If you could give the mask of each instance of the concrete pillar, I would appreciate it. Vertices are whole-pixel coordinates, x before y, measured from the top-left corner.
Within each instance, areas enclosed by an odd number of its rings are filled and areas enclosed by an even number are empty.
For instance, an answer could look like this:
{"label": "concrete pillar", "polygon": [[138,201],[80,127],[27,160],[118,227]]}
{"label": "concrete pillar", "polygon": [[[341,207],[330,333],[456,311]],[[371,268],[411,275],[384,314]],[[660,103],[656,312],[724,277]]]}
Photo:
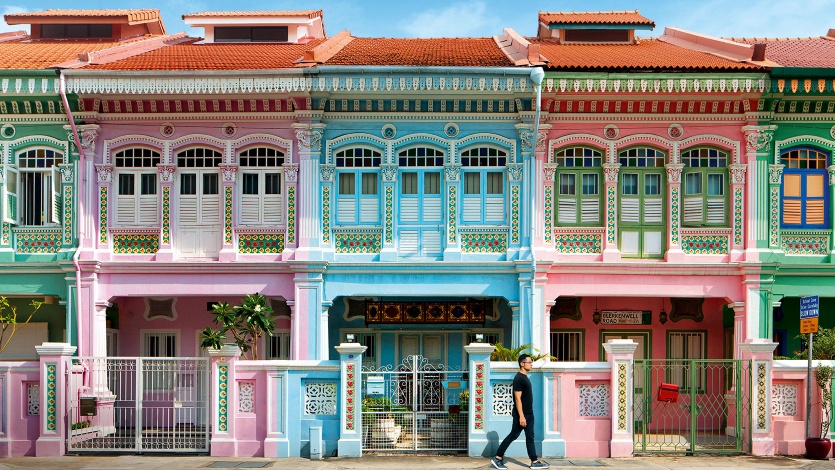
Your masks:
{"label": "concrete pillar", "polygon": [[235,261],[237,256],[237,247],[235,242],[234,223],[236,216],[234,204],[236,185],[236,181],[238,165],[229,163],[219,165],[222,177],[221,180],[221,195],[224,209],[223,226],[223,234],[221,248],[219,255],[219,261]]}
{"label": "concrete pillar", "polygon": [[362,380],[361,376],[362,356],[367,347],[358,343],[342,343],[334,348],[340,353],[340,387],[341,391],[340,436],[338,442],[338,457],[362,457],[362,438],[363,434],[361,409],[362,403]]}
{"label": "concrete pillar", "polygon": [[771,399],[773,352],[777,344],[768,339],[752,339],[740,345],[741,353],[744,359],[751,361],[750,376],[749,382],[750,390],[743,390],[741,395],[750,397],[751,401],[752,424],[751,428],[751,454],[758,456],[772,456],[776,453],[772,426],[771,407]]}
{"label": "concrete pillar", "polygon": [[682,214],[681,208],[683,195],[681,177],[684,165],[679,163],[672,164],[666,164],[667,180],[667,195],[669,207],[666,214],[669,214],[667,232],[667,249],[665,257],[666,261],[671,262],[680,262],[684,261],[684,253],[681,247],[681,222],[680,218]]}
{"label": "concrete pillar", "polygon": [[491,449],[487,434],[489,427],[489,419],[492,415],[492,398],[490,378],[490,356],[495,349],[493,345],[482,343],[472,343],[464,347],[468,355],[469,382],[468,386],[470,397],[469,405],[468,442],[468,457],[480,457],[487,456],[493,453],[496,449]]}
{"label": "concrete pillar", "polygon": [[[617,206],[619,199],[617,182],[620,167],[620,163],[603,163],[604,177],[604,201],[606,230],[603,242],[603,262],[619,262],[621,259],[621,254],[618,247],[618,231],[617,217],[618,211]],[[610,153],[614,152],[613,148]]]}
{"label": "concrete pillar", "polygon": [[238,408],[233,405],[237,402],[236,371],[236,363],[241,355],[241,351],[237,345],[226,345],[219,349],[208,349],[212,365],[212,394],[213,400],[211,412],[212,431],[210,439],[210,452],[212,456],[237,456],[237,442],[235,432],[235,420]]}
{"label": "concrete pillar", "polygon": [[57,456],[63,456],[66,451],[66,440],[67,432],[66,425],[68,421],[67,372],[71,366],[71,357],[77,348],[66,343],[44,343],[35,348],[40,357],[40,399],[41,405],[39,435],[35,447],[35,453],[36,457]]}
{"label": "concrete pillar", "polygon": [[160,198],[160,205],[161,209],[160,216],[160,238],[159,247],[156,257],[156,261],[173,261],[174,255],[172,247],[173,241],[173,237],[171,223],[171,209],[174,179],[176,167],[172,164],[159,164],[158,169],[161,193]]}
{"label": "concrete pillar", "polygon": [[631,340],[613,339],[603,345],[607,357],[607,361],[611,367],[611,403],[610,408],[611,412],[612,438],[610,446],[610,457],[630,457],[633,453],[633,438],[634,428],[633,405],[633,394],[634,386],[633,382],[634,354],[638,344]]}

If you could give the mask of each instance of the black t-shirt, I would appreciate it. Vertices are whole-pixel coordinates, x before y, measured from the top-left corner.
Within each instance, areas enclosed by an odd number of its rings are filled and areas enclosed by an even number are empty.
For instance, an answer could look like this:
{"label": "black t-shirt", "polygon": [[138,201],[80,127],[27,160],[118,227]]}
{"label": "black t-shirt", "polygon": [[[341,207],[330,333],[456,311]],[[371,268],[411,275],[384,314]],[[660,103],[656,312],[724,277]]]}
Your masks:
{"label": "black t-shirt", "polygon": [[530,381],[526,374],[518,372],[514,378],[512,387],[514,394],[514,404],[512,410],[512,415],[514,416],[518,415],[518,413],[515,401],[515,392],[521,391],[521,400],[523,412],[526,415],[533,414],[533,407],[532,386]]}

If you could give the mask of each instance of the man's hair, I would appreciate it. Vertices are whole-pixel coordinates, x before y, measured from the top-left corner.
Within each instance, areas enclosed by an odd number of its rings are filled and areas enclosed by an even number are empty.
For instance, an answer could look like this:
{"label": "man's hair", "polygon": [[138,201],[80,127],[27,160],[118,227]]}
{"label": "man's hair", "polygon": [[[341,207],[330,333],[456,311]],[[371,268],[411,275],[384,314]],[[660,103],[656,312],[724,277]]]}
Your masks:
{"label": "man's hair", "polygon": [[527,359],[531,357],[530,355],[526,354],[521,354],[518,359],[518,364],[520,368],[522,367],[522,363],[526,361]]}

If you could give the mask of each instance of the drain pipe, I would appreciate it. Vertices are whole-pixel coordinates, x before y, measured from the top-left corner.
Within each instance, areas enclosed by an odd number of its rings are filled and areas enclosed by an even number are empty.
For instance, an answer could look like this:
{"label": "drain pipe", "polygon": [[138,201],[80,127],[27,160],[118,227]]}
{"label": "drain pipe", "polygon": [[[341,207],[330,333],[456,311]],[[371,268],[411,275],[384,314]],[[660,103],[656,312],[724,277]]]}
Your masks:
{"label": "drain pipe", "polygon": [[534,83],[536,92],[535,109],[535,115],[532,130],[532,154],[530,162],[530,210],[531,215],[529,218],[531,224],[530,245],[531,267],[531,294],[530,299],[531,315],[535,314],[535,291],[536,261],[534,246],[536,235],[536,228],[535,215],[537,191],[536,185],[537,169],[536,152],[541,112],[541,96],[542,84],[545,74],[542,67],[536,67],[531,70],[531,79]]}
{"label": "drain pipe", "polygon": [[[59,90],[75,143],[79,153],[79,162],[77,175],[78,207],[78,213],[76,219],[78,222],[78,242],[76,250],[73,256],[73,265],[75,270],[76,284],[76,298],[77,334],[76,339],[78,356],[83,355],[82,348],[82,334],[81,329],[82,321],[81,280],[81,272],[79,260],[82,249],[82,240],[85,235],[83,228],[84,220],[84,198],[85,196],[83,183],[85,179],[83,172],[83,153],[81,143],[66,93],[66,89],[65,76],[61,70],[59,82],[60,83]],[[71,316],[67,315],[67,327],[68,335],[72,334],[71,323]]]}

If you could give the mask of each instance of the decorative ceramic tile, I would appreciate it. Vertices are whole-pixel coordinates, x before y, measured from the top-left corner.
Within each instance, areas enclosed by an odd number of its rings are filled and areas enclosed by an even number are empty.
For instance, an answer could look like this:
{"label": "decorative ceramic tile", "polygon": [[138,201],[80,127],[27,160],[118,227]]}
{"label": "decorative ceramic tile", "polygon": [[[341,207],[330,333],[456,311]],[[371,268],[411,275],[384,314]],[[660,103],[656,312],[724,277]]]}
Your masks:
{"label": "decorative ceramic tile", "polygon": [[242,382],[238,382],[239,413],[255,413],[255,386],[254,382]]}
{"label": "decorative ceramic tile", "polygon": [[322,239],[323,243],[330,243],[330,187],[325,185],[322,189],[322,205],[323,207],[322,212],[323,216],[322,229]]}
{"label": "decorative ceramic tile", "polygon": [[159,235],[155,233],[138,233],[134,234],[126,233],[113,234],[113,252],[120,254],[149,254],[156,253],[159,248]]}
{"label": "decorative ceramic tile", "polygon": [[552,243],[553,217],[553,186],[549,184],[545,186],[544,205],[544,223],[545,231],[544,235],[545,243],[548,244]]}
{"label": "decorative ceramic tile", "polygon": [[11,237],[11,225],[7,222],[3,222],[2,231],[2,244],[5,245],[9,245]]}
{"label": "decorative ceramic tile", "polygon": [[614,185],[607,187],[607,208],[606,206],[607,214],[607,244],[613,246],[616,242],[616,219],[617,197],[616,199],[617,189]]}
{"label": "decorative ceramic tile", "polygon": [[510,416],[514,405],[513,404],[512,383],[493,383],[493,397],[492,401],[493,407],[493,415],[498,416]]}
{"label": "decorative ceramic tile", "polygon": [[744,204],[743,200],[744,192],[743,188],[735,188],[734,193],[734,245],[739,246],[743,245],[743,210]]}
{"label": "decorative ceramic tile", "polygon": [[475,397],[472,404],[473,410],[474,426],[475,430],[484,430],[484,417],[485,411],[484,404],[485,400],[484,393],[487,381],[487,377],[485,377],[485,362],[475,362],[475,388],[474,386]]}
{"label": "decorative ceramic tile", "polygon": [[679,220],[680,215],[679,211],[680,207],[680,197],[679,193],[680,187],[676,186],[672,188],[671,195],[671,243],[674,245],[679,245],[680,241]]}
{"label": "decorative ceramic tile", "polygon": [[232,187],[228,185],[225,189],[224,206],[224,244],[232,244],[233,235],[232,232],[232,206],[233,202],[232,197]]}
{"label": "decorative ceramic tile", "polygon": [[107,207],[108,191],[107,187],[100,187],[100,212],[99,216],[100,228],[100,238],[99,242],[102,246],[107,244]]}
{"label": "decorative ceramic tile", "polygon": [[353,431],[356,426],[356,419],[357,411],[356,407],[357,403],[357,388],[360,387],[360,381],[356,374],[356,365],[352,362],[345,362],[345,368],[346,388],[345,392],[346,408],[346,430]]}
{"label": "decorative ceramic tile", "polygon": [[381,248],[382,237],[381,233],[372,233],[345,232],[343,233],[334,233],[335,245],[336,253],[376,253],[380,252]]}
{"label": "decorative ceramic tile", "polygon": [[221,432],[228,432],[228,406],[229,366],[222,364],[218,366],[218,410],[217,414],[218,424],[218,430]]}
{"label": "decorative ceramic tile", "polygon": [[284,250],[285,244],[285,234],[281,233],[239,234],[238,235],[238,251],[243,254],[265,254],[280,253]]}
{"label": "decorative ceramic tile", "polygon": [[766,404],[766,393],[767,389],[766,385],[767,379],[766,374],[767,368],[764,363],[757,363],[757,386],[756,391],[757,397],[756,402],[757,424],[757,430],[763,431],[767,429],[768,410]]}
{"label": "decorative ceramic tile", "polygon": [[775,247],[779,246],[779,216],[780,206],[779,187],[772,187],[770,191],[770,227],[769,236],[770,246]]}
{"label": "decorative ceramic tile", "polygon": [[520,240],[520,189],[518,185],[513,185],[511,193],[511,224],[512,244],[518,244]]}
{"label": "decorative ceramic tile", "polygon": [[62,233],[52,229],[48,231],[42,230],[36,230],[21,232],[16,232],[16,251],[19,253],[57,253],[60,249],[62,245],[61,241]]}
{"label": "decorative ceramic tile", "polygon": [[72,208],[74,207],[73,194],[73,187],[69,185],[64,186],[63,217],[63,245],[68,246],[72,244],[72,239],[73,235],[72,228],[73,212]]}
{"label": "decorative ceramic tile", "polygon": [[728,236],[724,235],[682,235],[682,249],[685,253],[692,254],[728,254]]}
{"label": "decorative ceramic tile", "polygon": [[448,231],[448,240],[449,244],[454,244],[456,240],[456,235],[457,229],[456,222],[457,218],[456,199],[456,186],[449,186],[448,215],[449,222]]}
{"label": "decorative ceramic tile", "polygon": [[798,388],[797,384],[772,384],[772,395],[771,414],[774,416],[797,416],[798,412]]}
{"label": "decorative ceramic tile", "polygon": [[588,417],[606,417],[610,416],[610,392],[607,384],[587,385],[579,385],[579,416]]}
{"label": "decorative ceramic tile", "polygon": [[46,422],[46,429],[49,431],[57,431],[57,364],[53,363],[46,363],[46,403],[47,407]]}
{"label": "decorative ceramic tile", "polygon": [[40,404],[41,400],[40,393],[40,383],[27,383],[27,416],[35,416],[40,414]]}
{"label": "decorative ceramic tile", "polygon": [[387,186],[385,196],[385,243],[389,244],[393,243],[393,189],[391,186]]}
{"label": "decorative ceramic tile", "polygon": [[296,243],[296,186],[290,186],[287,188],[288,198],[287,243],[292,245]]}
{"label": "decorative ceramic tile", "polygon": [[596,233],[592,234],[588,233],[555,233],[554,236],[556,251],[564,253],[602,253],[602,234]]}
{"label": "decorative ceramic tile", "polygon": [[496,232],[466,232],[461,234],[461,251],[467,253],[504,253],[507,249],[507,234]]}
{"label": "decorative ceramic tile", "polygon": [[801,255],[826,255],[828,252],[829,240],[829,236],[825,236],[788,235],[784,233],[781,238],[781,245],[782,249],[786,254]]}
{"label": "decorative ceramic tile", "polygon": [[304,415],[335,415],[337,407],[337,385],[334,383],[306,383],[304,390]]}
{"label": "decorative ceramic tile", "polygon": [[170,186],[163,186],[162,217],[162,245],[170,245]]}
{"label": "decorative ceramic tile", "polygon": [[618,383],[618,430],[625,431],[627,430],[627,395],[629,392],[627,389],[627,365],[623,363],[618,363],[618,373],[617,377]]}

